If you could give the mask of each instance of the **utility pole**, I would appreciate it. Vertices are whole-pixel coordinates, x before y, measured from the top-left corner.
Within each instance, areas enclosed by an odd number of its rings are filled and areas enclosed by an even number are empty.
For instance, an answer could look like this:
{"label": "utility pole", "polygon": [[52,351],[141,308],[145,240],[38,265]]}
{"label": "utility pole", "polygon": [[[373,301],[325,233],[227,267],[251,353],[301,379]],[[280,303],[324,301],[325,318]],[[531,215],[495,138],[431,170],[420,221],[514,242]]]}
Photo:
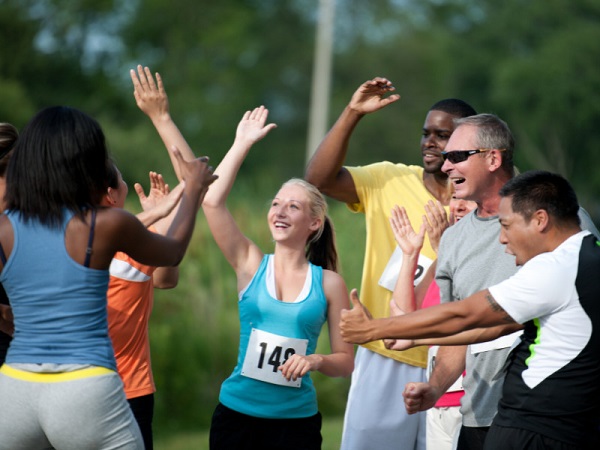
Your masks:
{"label": "utility pole", "polygon": [[335,0],[319,0],[319,6],[315,45],[315,55],[314,59],[309,116],[309,122],[306,155],[306,162],[308,162],[327,132],[327,121],[329,109],[332,60],[333,36],[335,5]]}

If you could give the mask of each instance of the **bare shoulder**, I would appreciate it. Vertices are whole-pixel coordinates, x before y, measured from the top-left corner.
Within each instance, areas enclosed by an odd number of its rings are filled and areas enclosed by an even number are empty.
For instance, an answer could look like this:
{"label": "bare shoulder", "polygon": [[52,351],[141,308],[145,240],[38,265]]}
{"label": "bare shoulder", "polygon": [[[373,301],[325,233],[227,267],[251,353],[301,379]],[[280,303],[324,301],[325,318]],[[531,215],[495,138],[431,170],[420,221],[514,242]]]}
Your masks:
{"label": "bare shoulder", "polygon": [[97,216],[96,220],[97,226],[102,227],[110,228],[114,230],[136,223],[136,225],[139,221],[133,214],[121,208],[105,207],[101,207],[97,209]]}
{"label": "bare shoulder", "polygon": [[326,286],[333,287],[339,287],[341,286],[345,288],[345,282],[342,276],[338,273],[334,271],[327,269],[323,269],[323,284],[325,288]]}
{"label": "bare shoulder", "polygon": [[129,241],[140,237],[140,234],[146,231],[145,227],[141,223],[133,214],[121,208],[105,207],[101,207],[97,209],[96,224],[95,223],[96,232],[100,239],[118,246],[123,242]]}
{"label": "bare shoulder", "polygon": [[0,227],[10,227],[12,230],[12,224],[11,226],[10,220],[6,214],[2,213],[0,213]]}
{"label": "bare shoulder", "polygon": [[328,302],[341,302],[341,306],[345,308],[349,308],[349,296],[345,281],[341,275],[333,271],[324,269],[323,272],[323,287],[325,295],[327,298]]}

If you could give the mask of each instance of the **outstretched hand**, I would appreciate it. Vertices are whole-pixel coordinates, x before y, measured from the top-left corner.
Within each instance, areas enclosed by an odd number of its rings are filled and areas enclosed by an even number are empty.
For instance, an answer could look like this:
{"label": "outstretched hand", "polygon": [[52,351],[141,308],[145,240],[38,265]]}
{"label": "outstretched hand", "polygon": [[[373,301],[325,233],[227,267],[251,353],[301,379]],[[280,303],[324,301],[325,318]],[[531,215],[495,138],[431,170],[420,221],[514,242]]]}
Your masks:
{"label": "outstretched hand", "polygon": [[392,210],[390,218],[390,223],[397,243],[404,255],[418,255],[423,246],[426,226],[424,221],[421,226],[419,233],[415,232],[404,207],[400,207],[395,205]]}
{"label": "outstretched hand", "polygon": [[341,311],[340,328],[340,334],[345,342],[356,344],[362,344],[374,340],[369,336],[372,329],[372,317],[369,311],[360,301],[356,289],[351,289],[350,296],[352,306],[351,310],[344,309]]}
{"label": "outstretched hand", "polygon": [[175,158],[179,171],[185,183],[184,189],[187,191],[189,189],[200,192],[198,206],[199,208],[205,195],[209,187],[218,177],[218,175],[213,174],[213,167],[208,165],[209,158],[205,156],[186,161],[179,150],[174,146],[171,150]]}
{"label": "outstretched hand", "polygon": [[138,196],[143,211],[148,211],[154,208],[158,209],[160,217],[165,217],[173,210],[181,197],[183,191],[184,183],[179,183],[171,192],[168,184],[164,180],[161,174],[154,172],[149,172],[150,183],[150,187],[148,195],[145,194],[144,189],[140,183],[135,183],[134,188]]}
{"label": "outstretched hand", "polygon": [[438,251],[441,236],[448,227],[450,225],[447,214],[442,204],[438,201],[434,202],[430,200],[425,206],[426,214],[423,218],[427,233],[429,237],[430,243],[434,251],[437,253]]}
{"label": "outstretched hand", "polygon": [[160,74],[156,72],[156,81],[155,81],[149,68],[138,65],[137,72],[131,68],[130,74],[134,87],[134,95],[137,105],[151,120],[155,120],[166,115],[169,116],[169,104],[168,99]]}
{"label": "outstretched hand", "polygon": [[377,77],[367,81],[360,86],[353,95],[349,104],[351,109],[360,114],[366,114],[374,112],[400,99],[400,95],[395,94],[384,97],[387,94],[394,91],[395,89],[391,82],[385,78]]}
{"label": "outstretched hand", "polygon": [[263,105],[250,111],[246,111],[243,117],[239,123],[236,132],[236,140],[242,140],[254,144],[262,139],[273,129],[277,127],[277,125],[273,123],[266,125],[265,124],[267,120],[269,111]]}

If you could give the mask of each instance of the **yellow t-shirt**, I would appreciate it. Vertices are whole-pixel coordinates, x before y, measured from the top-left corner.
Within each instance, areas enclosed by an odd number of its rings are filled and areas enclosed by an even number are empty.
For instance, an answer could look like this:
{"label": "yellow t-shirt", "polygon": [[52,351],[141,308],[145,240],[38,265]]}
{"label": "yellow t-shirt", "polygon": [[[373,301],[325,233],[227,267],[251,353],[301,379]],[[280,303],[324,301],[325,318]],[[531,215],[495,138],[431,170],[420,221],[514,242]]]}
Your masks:
{"label": "yellow t-shirt", "polygon": [[[424,205],[430,200],[435,200],[434,196],[425,189],[423,182],[423,168],[418,166],[409,166],[387,162],[382,162],[360,167],[347,167],[353,179],[360,203],[347,205],[352,211],[364,213],[366,222],[366,241],[360,297],[362,302],[371,312],[374,318],[389,317],[389,304],[392,292],[378,284],[381,276],[396,247],[396,243],[389,221],[393,205],[404,206],[413,226],[418,229],[425,213]],[[384,356],[418,367],[426,367],[427,357],[427,347],[418,347],[401,352],[388,350],[381,340],[365,344],[365,347]],[[421,254],[433,260],[436,256],[427,237]]]}

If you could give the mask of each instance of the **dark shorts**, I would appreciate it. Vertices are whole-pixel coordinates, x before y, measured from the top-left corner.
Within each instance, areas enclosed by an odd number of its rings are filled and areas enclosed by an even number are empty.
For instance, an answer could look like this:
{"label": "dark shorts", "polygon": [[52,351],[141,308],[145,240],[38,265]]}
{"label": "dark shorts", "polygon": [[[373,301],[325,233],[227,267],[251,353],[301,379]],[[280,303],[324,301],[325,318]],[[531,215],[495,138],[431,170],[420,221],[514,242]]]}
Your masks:
{"label": "dark shorts", "polygon": [[463,425],[460,429],[458,442],[457,445],[457,450],[482,450],[484,447],[484,443],[488,432],[490,427],[467,427]]}
{"label": "dark shorts", "polygon": [[[587,448],[591,449],[593,447],[583,447],[580,445],[573,445],[558,441],[538,433],[531,431],[518,428],[504,427],[492,424],[488,433],[485,443],[484,450],[521,450],[525,449],[530,450],[583,450]],[[598,447],[596,442],[594,448]]]}
{"label": "dark shorts", "polygon": [[322,419],[320,413],[306,418],[284,419],[271,419],[259,418],[243,414],[230,409],[219,403],[214,412],[211,425],[209,442],[211,450],[250,450],[254,449],[269,450],[283,449],[290,450],[321,450],[322,437],[320,432]]}
{"label": "dark shorts", "polygon": [[153,434],[152,427],[154,407],[154,394],[151,394],[128,399],[128,402],[141,432],[144,443],[145,450],[153,450]]}

